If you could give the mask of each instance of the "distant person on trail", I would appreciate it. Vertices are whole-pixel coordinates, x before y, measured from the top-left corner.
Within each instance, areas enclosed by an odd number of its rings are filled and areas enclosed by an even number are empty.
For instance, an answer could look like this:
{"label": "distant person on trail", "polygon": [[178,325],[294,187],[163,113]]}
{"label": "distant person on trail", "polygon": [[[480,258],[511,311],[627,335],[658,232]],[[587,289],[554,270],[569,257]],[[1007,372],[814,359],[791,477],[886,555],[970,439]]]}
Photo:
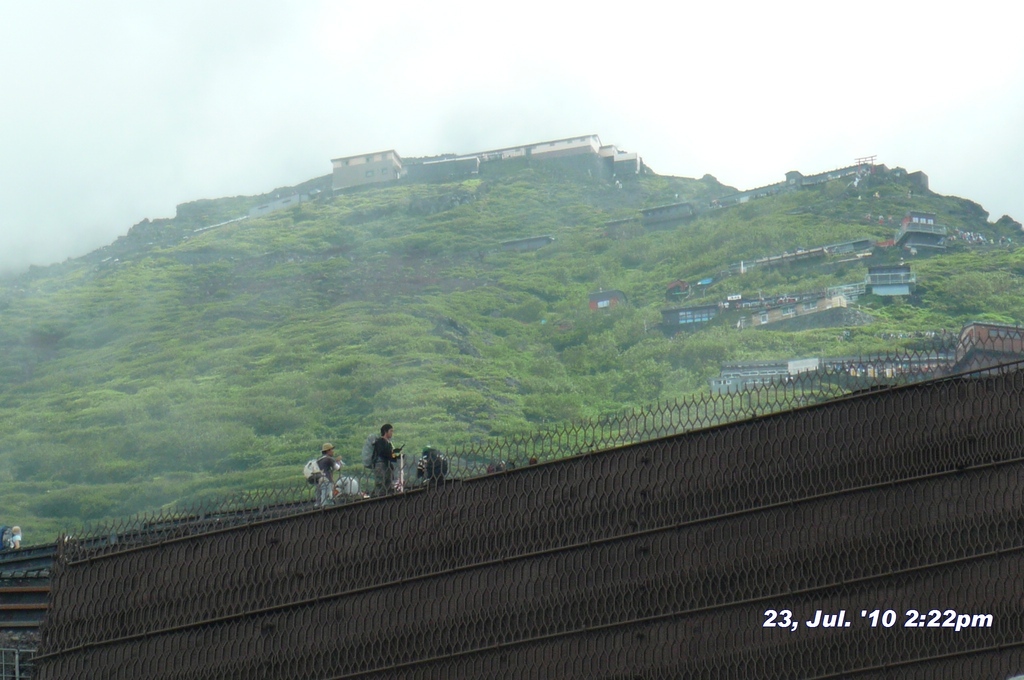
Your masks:
{"label": "distant person on trail", "polygon": [[443,484],[448,474],[449,465],[447,459],[438,449],[428,446],[423,449],[421,457],[417,464],[417,478],[428,484]]}
{"label": "distant person on trail", "polygon": [[317,466],[322,474],[317,484],[317,505],[321,507],[325,506],[333,500],[334,478],[334,472],[341,469],[341,464],[335,457],[333,444],[329,443],[323,443],[321,451],[321,456],[317,461]]}
{"label": "distant person on trail", "polygon": [[4,527],[0,528],[2,543],[0,543],[0,549],[7,550],[16,550],[20,549],[22,540],[21,528],[19,526],[9,527]]}
{"label": "distant person on trail", "polygon": [[394,433],[394,427],[388,422],[380,428],[381,437],[373,445],[373,470],[375,486],[372,496],[381,496],[394,493],[398,490],[396,484],[395,474],[397,466],[401,464],[399,455],[403,447],[395,448],[391,441]]}

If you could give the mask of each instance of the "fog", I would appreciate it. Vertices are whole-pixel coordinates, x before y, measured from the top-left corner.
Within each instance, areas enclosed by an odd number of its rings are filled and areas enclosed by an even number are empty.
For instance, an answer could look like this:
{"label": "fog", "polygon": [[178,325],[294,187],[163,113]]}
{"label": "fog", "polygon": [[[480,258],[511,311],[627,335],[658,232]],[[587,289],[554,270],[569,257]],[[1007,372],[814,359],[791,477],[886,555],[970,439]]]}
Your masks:
{"label": "fog", "polygon": [[694,8],[639,1],[601,7],[524,2],[499,8],[468,2],[361,4],[346,2],[281,1],[144,3],[119,1],[21,3],[0,0],[0,273],[77,257],[112,241],[144,218],[172,217],[179,202],[262,192],[331,173],[330,158],[392,148],[404,156],[471,151],[595,133],[606,143],[639,153],[656,173],[698,177],[708,173],[741,190],[779,181],[789,169],[808,174],[847,165],[860,156],[877,155],[878,162],[926,172],[933,191],[971,198],[992,214],[1024,219],[1019,160],[1024,154],[1024,47],[1018,28],[1024,5],[977,2],[958,8],[907,2],[842,4],[721,2]]}

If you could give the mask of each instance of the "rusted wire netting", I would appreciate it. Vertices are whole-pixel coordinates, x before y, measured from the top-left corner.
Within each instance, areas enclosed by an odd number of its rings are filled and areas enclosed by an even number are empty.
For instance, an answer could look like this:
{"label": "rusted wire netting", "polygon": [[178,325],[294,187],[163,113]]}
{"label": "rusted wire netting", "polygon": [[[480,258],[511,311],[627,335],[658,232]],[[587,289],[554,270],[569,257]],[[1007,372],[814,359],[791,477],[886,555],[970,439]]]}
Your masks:
{"label": "rusted wire netting", "polygon": [[[474,678],[841,678],[1009,677],[1024,670],[1024,534],[1024,372],[1018,364],[979,363],[961,351],[944,360],[946,373],[957,363],[968,372],[922,381],[919,362],[889,360],[890,370],[839,369],[739,393],[710,396],[553,431],[548,439],[507,441],[452,453],[455,474],[444,483],[325,508],[314,507],[311,498],[228,506],[112,527],[62,542],[53,572],[51,608],[36,661],[38,678]],[[474,466],[488,460],[504,460],[506,469],[489,473]]]}

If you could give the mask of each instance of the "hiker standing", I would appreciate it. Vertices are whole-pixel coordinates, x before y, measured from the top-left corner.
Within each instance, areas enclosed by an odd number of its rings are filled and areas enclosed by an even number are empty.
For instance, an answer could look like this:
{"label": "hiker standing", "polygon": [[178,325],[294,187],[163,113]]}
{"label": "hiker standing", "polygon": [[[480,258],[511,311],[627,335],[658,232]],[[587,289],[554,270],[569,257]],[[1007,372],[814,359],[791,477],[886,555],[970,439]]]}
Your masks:
{"label": "hiker standing", "polygon": [[373,469],[375,484],[373,495],[378,497],[396,492],[395,481],[396,462],[403,447],[395,448],[391,441],[394,433],[394,427],[389,422],[380,428],[381,437],[373,444]]}

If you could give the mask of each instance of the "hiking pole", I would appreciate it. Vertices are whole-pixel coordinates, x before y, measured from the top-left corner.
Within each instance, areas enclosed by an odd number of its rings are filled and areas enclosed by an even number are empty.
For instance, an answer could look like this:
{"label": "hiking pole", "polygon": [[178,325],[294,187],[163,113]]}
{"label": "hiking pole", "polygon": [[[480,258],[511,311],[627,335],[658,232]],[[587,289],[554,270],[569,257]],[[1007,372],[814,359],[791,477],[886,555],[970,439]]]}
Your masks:
{"label": "hiking pole", "polygon": [[404,452],[400,454],[399,460],[400,462],[400,470],[398,486],[398,490],[400,493],[404,492]]}

